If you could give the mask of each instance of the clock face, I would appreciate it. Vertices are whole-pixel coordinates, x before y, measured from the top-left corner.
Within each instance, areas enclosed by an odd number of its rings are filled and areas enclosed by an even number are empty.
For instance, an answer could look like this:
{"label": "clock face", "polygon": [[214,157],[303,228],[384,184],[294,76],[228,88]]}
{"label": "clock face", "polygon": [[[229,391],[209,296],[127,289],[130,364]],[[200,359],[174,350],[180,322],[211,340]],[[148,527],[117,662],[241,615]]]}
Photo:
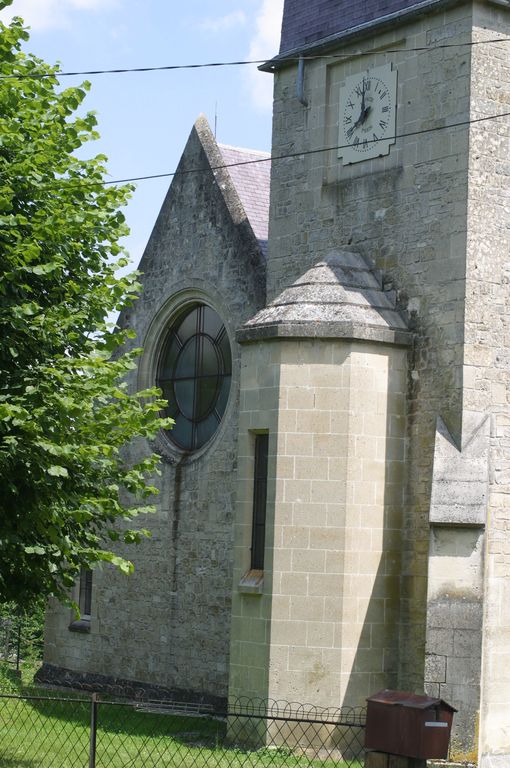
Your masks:
{"label": "clock face", "polygon": [[397,74],[388,64],[347,78],[340,94],[339,131],[339,142],[338,157],[342,157],[344,165],[388,154],[391,146],[395,141],[396,115],[396,86]]}

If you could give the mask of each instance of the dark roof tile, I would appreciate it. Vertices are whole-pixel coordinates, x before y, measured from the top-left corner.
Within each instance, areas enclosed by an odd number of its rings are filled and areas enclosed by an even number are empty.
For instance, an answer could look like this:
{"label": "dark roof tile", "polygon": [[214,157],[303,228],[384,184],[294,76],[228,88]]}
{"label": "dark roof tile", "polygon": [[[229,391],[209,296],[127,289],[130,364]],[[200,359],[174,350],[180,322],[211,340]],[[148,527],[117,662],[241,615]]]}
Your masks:
{"label": "dark roof tile", "polygon": [[285,0],[283,16],[280,54],[295,50],[317,42],[388,15],[428,4],[415,0]]}
{"label": "dark roof tile", "polygon": [[218,146],[225,163],[228,167],[228,171],[239,196],[254,233],[260,244],[262,251],[266,256],[268,233],[270,177],[270,154],[253,150],[234,147],[219,144]]}

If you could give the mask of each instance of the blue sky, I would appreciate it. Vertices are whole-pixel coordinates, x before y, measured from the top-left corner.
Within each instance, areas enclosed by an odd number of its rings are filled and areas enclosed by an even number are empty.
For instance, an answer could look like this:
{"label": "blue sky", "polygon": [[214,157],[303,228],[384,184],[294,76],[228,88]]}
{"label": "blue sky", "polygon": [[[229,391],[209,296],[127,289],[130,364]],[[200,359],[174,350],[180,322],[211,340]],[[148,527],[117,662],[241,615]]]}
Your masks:
{"label": "blue sky", "polygon": [[[0,14],[4,23],[13,15],[22,16],[31,28],[31,38],[25,49],[51,63],[61,62],[63,71],[121,68],[271,58],[278,50],[283,0],[142,0],[14,0],[13,4]],[[168,172],[175,170],[193,123],[200,113],[205,113],[213,127],[217,111],[217,139],[223,143],[263,150],[270,150],[272,77],[252,67],[222,67],[200,70],[89,76],[92,87],[85,106],[97,113],[101,137],[92,150],[108,155],[110,178],[116,179]],[[138,263],[170,182],[166,179],[139,182],[133,199],[125,212],[132,232],[126,243],[134,263]],[[64,85],[78,84],[84,77],[62,78]]]}

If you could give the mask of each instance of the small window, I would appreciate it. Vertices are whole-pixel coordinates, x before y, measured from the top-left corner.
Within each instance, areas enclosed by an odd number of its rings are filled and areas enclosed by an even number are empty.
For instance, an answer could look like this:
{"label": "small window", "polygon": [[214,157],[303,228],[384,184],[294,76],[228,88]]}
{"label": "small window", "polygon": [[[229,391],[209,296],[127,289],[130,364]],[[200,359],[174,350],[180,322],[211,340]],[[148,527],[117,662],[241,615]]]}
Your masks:
{"label": "small window", "polygon": [[79,618],[74,617],[71,621],[68,629],[78,632],[90,632],[92,595],[92,570],[83,567],[80,572],[80,576],[77,585],[77,592],[76,596],[80,614]]}
{"label": "small window", "polygon": [[251,556],[251,570],[263,570],[264,566],[265,533],[266,523],[267,483],[268,467],[268,448],[269,434],[255,434],[254,471],[253,508],[252,539]]}
{"label": "small window", "polygon": [[82,620],[83,619],[90,619],[91,615],[92,587],[92,570],[84,568],[82,568],[80,574],[79,595],[79,599],[78,603]]}
{"label": "small window", "polygon": [[157,382],[169,404],[164,414],[173,418],[176,424],[167,434],[170,440],[184,451],[196,451],[211,439],[219,426],[227,405],[230,388],[232,368],[230,344],[225,326],[216,312],[206,304],[194,304],[188,306],[170,325],[159,362]]}

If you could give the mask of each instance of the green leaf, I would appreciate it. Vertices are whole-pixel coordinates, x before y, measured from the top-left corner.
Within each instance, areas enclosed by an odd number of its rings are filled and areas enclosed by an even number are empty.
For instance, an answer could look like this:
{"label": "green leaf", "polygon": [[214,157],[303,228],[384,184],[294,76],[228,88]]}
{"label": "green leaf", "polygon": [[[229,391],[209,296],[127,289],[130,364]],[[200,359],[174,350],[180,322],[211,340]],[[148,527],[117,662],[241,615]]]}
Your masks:
{"label": "green leaf", "polygon": [[48,274],[54,271],[59,268],[58,264],[54,262],[44,264],[40,264],[33,266],[25,266],[24,269],[26,272],[30,272],[36,275],[43,275]]}
{"label": "green leaf", "polygon": [[52,476],[57,477],[68,477],[68,470],[64,467],[57,465],[52,465],[47,469],[47,473]]}
{"label": "green leaf", "polygon": [[24,551],[28,554],[46,555],[46,551],[43,547],[39,546],[26,546],[28,547],[24,547]]}

